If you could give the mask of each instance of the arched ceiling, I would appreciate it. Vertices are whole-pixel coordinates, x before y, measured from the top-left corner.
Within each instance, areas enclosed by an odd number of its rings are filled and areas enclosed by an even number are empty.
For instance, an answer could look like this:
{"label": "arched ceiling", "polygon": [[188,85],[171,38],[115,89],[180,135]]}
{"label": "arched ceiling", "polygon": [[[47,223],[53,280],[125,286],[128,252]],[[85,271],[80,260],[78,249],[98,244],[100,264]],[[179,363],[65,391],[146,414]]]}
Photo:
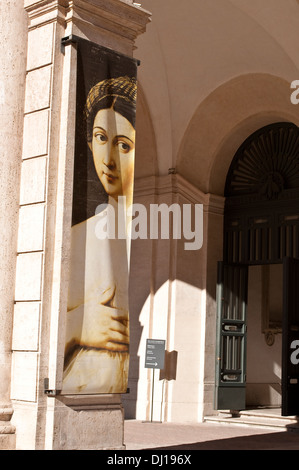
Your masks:
{"label": "arched ceiling", "polygon": [[168,168],[177,166],[177,156],[181,154],[185,134],[196,111],[213,91],[237,77],[249,74],[266,74],[283,79],[287,85],[292,81],[299,78],[299,56],[297,51],[299,24],[299,5],[296,0],[272,0],[267,2],[238,0],[214,0],[210,2],[203,0],[141,0],[142,7],[152,12],[152,21],[147,28],[147,32],[138,39],[135,56],[142,61],[138,73],[148,105],[157,145],[158,172],[166,175]]}

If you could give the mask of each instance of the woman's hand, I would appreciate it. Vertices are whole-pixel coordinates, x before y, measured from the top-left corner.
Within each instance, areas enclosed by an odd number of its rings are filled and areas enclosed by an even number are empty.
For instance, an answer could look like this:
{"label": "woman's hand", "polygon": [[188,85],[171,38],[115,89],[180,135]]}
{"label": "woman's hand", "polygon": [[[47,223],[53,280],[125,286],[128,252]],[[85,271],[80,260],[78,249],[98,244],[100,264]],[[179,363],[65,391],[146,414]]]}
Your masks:
{"label": "woman's hand", "polygon": [[126,352],[129,348],[129,328],[128,311],[115,307],[113,303],[115,295],[115,287],[106,289],[95,298],[88,300],[82,305],[73,310],[68,312],[69,318],[69,322],[72,323],[72,317],[82,317],[79,323],[77,319],[76,333],[74,332],[74,336],[71,341],[83,347],[91,348],[104,349],[116,352]]}
{"label": "woman's hand", "polygon": [[112,351],[128,351],[129,340],[128,315],[126,311],[108,306],[102,304],[94,301],[90,301],[84,304],[84,315],[80,343],[81,346],[88,347],[106,349]]}

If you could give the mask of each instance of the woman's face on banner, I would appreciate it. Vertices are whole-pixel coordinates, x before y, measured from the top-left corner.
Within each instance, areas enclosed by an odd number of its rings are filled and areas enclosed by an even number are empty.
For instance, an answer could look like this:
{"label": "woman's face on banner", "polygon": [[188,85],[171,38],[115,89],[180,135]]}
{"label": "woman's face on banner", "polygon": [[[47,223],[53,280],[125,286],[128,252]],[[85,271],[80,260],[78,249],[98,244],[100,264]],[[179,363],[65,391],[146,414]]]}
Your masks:
{"label": "woman's face on banner", "polygon": [[134,174],[135,133],[134,128],[128,120],[120,114],[110,108],[101,110],[97,114],[94,121],[91,146],[95,167],[99,178],[107,194],[115,198],[119,196],[131,196]]}

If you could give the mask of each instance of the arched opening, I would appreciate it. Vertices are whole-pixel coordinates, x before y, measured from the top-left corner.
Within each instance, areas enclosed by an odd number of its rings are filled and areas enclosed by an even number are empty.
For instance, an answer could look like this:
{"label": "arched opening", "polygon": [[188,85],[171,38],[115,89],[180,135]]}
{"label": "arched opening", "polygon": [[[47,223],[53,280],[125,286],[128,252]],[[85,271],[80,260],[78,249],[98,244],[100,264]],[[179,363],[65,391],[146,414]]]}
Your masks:
{"label": "arched opening", "polygon": [[299,411],[299,401],[294,392],[295,386],[298,394],[299,380],[298,365],[290,362],[290,347],[299,337],[299,316],[298,299],[289,293],[294,290],[298,275],[290,264],[299,258],[299,128],[292,123],[280,122],[262,128],[254,133],[241,145],[232,161],[226,178],[225,195],[223,261],[219,267],[217,306],[218,310],[216,399],[218,408],[242,409],[246,406],[282,406],[284,415],[289,415],[291,410]]}
{"label": "arched opening", "polygon": [[274,124],[264,127],[253,134],[241,145],[232,162],[227,176],[225,188],[224,259],[227,263],[265,264],[281,263],[284,256],[299,257],[299,218],[297,214],[299,197],[299,128],[293,124],[284,122]]}
{"label": "arched opening", "polygon": [[220,85],[207,96],[196,108],[185,132],[178,152],[176,164],[177,171],[188,181],[203,192],[223,196],[226,176],[230,166],[233,156],[245,139],[259,129],[275,122],[292,122],[299,126],[297,107],[290,102],[290,83],[283,79],[272,75],[259,73],[252,73],[236,77]]}

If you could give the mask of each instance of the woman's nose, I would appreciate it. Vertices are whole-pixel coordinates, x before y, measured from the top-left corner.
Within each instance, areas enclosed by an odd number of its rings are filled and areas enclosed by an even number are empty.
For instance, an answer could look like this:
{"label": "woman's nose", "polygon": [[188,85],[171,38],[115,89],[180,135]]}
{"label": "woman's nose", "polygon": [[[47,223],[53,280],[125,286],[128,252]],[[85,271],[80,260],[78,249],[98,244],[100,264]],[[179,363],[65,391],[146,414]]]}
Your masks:
{"label": "woman's nose", "polygon": [[115,154],[115,150],[112,145],[107,148],[107,151],[104,156],[103,163],[110,169],[112,169],[116,167]]}

